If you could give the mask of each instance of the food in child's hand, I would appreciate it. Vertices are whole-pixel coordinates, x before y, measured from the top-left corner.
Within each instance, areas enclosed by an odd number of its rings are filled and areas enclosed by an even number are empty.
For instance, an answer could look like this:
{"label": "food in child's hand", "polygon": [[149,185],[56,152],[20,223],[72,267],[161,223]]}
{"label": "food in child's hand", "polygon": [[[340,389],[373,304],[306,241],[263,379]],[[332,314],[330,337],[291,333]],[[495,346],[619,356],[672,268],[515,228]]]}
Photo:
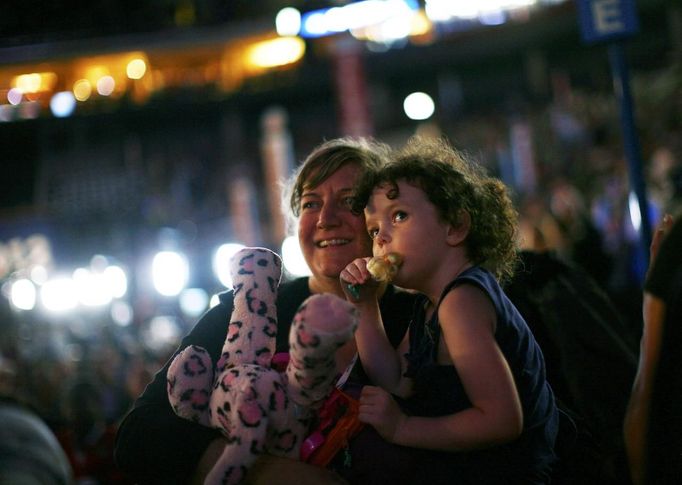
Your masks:
{"label": "food in child's hand", "polygon": [[[372,277],[377,281],[390,283],[397,272],[402,262],[402,256],[397,253],[390,253],[383,256],[374,257],[369,260],[367,264],[367,268]],[[359,291],[359,286],[354,284],[349,284],[345,286],[355,300],[358,300],[360,296]]]}
{"label": "food in child's hand", "polygon": [[402,256],[397,253],[389,253],[383,256],[374,257],[369,260],[367,264],[367,269],[375,280],[380,281],[391,282],[402,263]]}

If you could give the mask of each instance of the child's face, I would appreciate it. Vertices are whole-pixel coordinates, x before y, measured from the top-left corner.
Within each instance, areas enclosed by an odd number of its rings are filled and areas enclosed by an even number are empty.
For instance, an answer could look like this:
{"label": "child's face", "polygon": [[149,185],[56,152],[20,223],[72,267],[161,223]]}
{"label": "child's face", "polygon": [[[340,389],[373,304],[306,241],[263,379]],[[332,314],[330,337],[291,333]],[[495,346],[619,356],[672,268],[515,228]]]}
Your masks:
{"label": "child's face", "polygon": [[448,248],[446,237],[450,226],[440,220],[436,208],[428,199],[423,190],[400,180],[397,184],[399,195],[393,198],[394,190],[392,185],[383,185],[375,188],[366,206],[365,213],[368,232],[373,241],[373,252],[375,256],[382,256],[390,252],[396,252],[403,256],[403,263],[394,281],[398,285],[416,289],[419,279],[428,277],[442,262],[441,257]]}

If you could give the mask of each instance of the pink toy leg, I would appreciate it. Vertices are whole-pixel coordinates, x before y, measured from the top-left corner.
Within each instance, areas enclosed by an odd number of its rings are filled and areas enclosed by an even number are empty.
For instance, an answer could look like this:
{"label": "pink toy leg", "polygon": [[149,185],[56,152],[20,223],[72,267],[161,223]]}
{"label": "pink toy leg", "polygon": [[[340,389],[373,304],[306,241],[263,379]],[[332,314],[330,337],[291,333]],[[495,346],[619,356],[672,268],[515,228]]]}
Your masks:
{"label": "pink toy leg", "polygon": [[206,484],[237,484],[242,482],[247,471],[259,455],[265,452],[282,456],[297,456],[300,444],[299,437],[304,426],[288,410],[290,403],[287,398],[281,374],[271,369],[253,365],[244,364],[232,368],[223,373],[217,383],[211,398],[212,423],[221,430],[227,443],[222,455],[206,479]]}

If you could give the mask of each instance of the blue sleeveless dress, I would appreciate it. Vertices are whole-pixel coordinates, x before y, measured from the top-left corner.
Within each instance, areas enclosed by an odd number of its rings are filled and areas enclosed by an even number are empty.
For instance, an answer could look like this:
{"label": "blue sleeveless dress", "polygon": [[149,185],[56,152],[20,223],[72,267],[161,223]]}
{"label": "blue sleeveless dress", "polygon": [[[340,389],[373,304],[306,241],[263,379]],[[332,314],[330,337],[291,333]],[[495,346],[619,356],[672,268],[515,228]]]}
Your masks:
{"label": "blue sleeveless dress", "polygon": [[[510,443],[484,450],[468,452],[424,452],[420,462],[420,475],[428,485],[439,483],[458,484],[462,483],[491,484],[535,484],[548,483],[552,465],[555,461],[554,445],[559,425],[559,416],[553,393],[545,377],[544,357],[524,319],[504,293],[498,282],[491,273],[481,267],[472,267],[462,273],[445,288],[441,295],[438,305],[450,290],[462,284],[472,284],[485,292],[493,303],[497,316],[495,338],[512,372],[523,410],[523,431],[519,438]],[[406,375],[414,380],[414,392],[409,398],[399,401],[404,412],[410,415],[436,417],[455,413],[472,406],[454,365],[437,365],[437,353],[441,332],[438,320],[438,306],[434,311],[430,319],[426,322],[425,309],[428,302],[424,296],[417,304],[414,318],[410,325],[410,345]]]}

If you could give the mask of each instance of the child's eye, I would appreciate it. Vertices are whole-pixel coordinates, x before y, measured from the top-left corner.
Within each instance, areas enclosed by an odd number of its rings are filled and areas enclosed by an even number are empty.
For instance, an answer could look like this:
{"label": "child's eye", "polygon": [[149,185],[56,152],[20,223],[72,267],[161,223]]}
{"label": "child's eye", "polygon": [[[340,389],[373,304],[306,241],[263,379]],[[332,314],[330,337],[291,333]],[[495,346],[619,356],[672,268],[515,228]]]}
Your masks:
{"label": "child's eye", "polygon": [[407,217],[408,216],[406,212],[402,211],[396,211],[393,215],[393,222],[399,222],[405,220]]}
{"label": "child's eye", "polygon": [[368,229],[368,233],[371,239],[374,239],[378,234],[378,229],[373,228],[369,228],[371,229]]}

